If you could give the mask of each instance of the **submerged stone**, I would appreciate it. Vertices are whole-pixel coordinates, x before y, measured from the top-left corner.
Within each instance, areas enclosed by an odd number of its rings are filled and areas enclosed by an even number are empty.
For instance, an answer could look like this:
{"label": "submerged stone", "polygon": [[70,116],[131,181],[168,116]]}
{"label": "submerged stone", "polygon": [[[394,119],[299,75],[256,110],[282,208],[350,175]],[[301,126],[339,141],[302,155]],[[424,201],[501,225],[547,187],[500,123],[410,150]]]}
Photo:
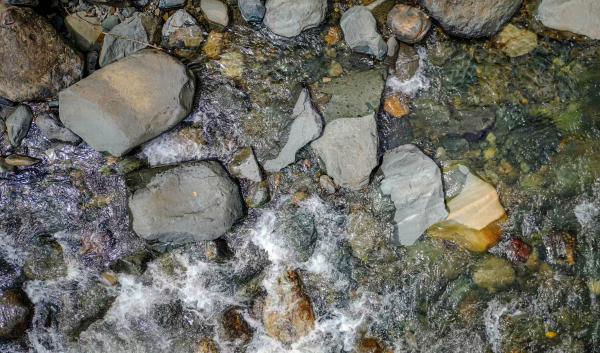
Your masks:
{"label": "submerged stone", "polygon": [[105,151],[117,156],[121,156],[140,144],[153,138],[172,127],[184,118],[191,109],[195,83],[192,73],[182,64],[174,58],[160,51],[146,49],[131,55],[94,73],[85,79],[62,91],[59,96],[60,104],[60,119],[65,125],[98,151]]}
{"label": "submerged stone", "polygon": [[273,33],[285,37],[293,37],[298,35],[304,30],[317,26],[324,20],[327,10],[327,1],[323,0],[266,0],[266,11],[263,22]]}
{"label": "submerged stone", "polygon": [[161,168],[147,171],[153,175],[143,177],[144,181],[142,187],[134,191],[129,200],[129,206],[131,213],[133,230],[143,239],[177,244],[202,240],[213,240],[224,234],[243,214],[242,202],[238,187],[229,177],[221,165],[216,162],[194,162],[163,170]]}
{"label": "submerged stone", "polygon": [[387,51],[387,46],[385,42],[377,31],[377,26],[375,18],[369,9],[363,6],[355,6],[344,12],[340,21],[340,25],[344,34],[344,38],[349,47],[353,50],[357,52],[373,55],[378,58],[383,58]]}
{"label": "submerged stone", "polygon": [[0,296],[0,340],[14,339],[25,335],[28,326],[31,313],[29,306],[30,304],[25,294],[19,290],[6,290]]}
{"label": "submerged stone", "polygon": [[537,35],[533,32],[525,29],[521,29],[511,24],[507,24],[496,38],[495,42],[508,57],[516,57],[528,54],[537,47]]}
{"label": "submerged stone", "polygon": [[473,280],[478,286],[486,289],[492,292],[508,287],[515,281],[515,272],[509,261],[492,255],[477,265],[476,266],[473,275]]}
{"label": "submerged stone", "polygon": [[261,22],[265,14],[266,8],[261,0],[238,0],[238,6],[240,10],[242,17],[248,22]]}
{"label": "submerged stone", "polygon": [[408,144],[388,151],[384,154],[381,170],[385,176],[380,185],[383,193],[390,196],[396,208],[394,219],[396,227],[397,241],[403,245],[412,245],[425,231],[430,226],[445,219],[448,215],[445,207],[441,173],[435,162],[422,153],[416,146]]}
{"label": "submerged stone", "polygon": [[557,30],[568,31],[587,36],[593,39],[600,39],[600,27],[599,23],[600,13],[600,3],[596,0],[542,0],[537,11],[537,18],[546,26]]}

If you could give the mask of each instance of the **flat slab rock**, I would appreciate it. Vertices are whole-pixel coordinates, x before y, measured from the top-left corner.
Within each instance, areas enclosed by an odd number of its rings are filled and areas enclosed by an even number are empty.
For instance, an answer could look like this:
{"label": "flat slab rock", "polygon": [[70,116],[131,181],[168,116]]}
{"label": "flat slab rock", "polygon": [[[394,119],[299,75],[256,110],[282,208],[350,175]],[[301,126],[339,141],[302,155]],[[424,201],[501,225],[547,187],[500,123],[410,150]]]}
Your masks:
{"label": "flat slab rock", "polygon": [[327,0],[266,0],[266,11],[263,23],[274,33],[280,36],[287,37],[293,37],[299,35],[303,30],[318,26],[325,18],[327,7]]}
{"label": "flat slab rock", "polygon": [[172,127],[186,117],[192,106],[195,83],[192,73],[176,59],[161,51],[145,49],[94,72],[95,73],[59,93],[59,113],[62,123],[98,151],[105,151],[116,156],[121,156],[133,148],[157,136]]}
{"label": "flat slab rock", "polygon": [[546,26],[554,29],[568,31],[587,36],[593,39],[600,40],[600,1],[596,0],[543,0],[537,10],[537,16],[542,23]]}
{"label": "flat slab rock", "polygon": [[396,224],[396,232],[397,240],[403,245],[412,245],[425,231],[430,226],[445,219],[448,215],[445,206],[441,172],[435,162],[425,155],[415,145],[407,144],[388,151],[384,154],[381,169],[385,177],[381,183],[381,190],[384,194],[389,195],[394,203],[396,210],[394,219]]}
{"label": "flat slab rock", "polygon": [[230,179],[225,170],[218,162],[210,161],[204,161],[185,164],[169,168],[159,168],[143,171],[137,174],[139,180],[143,181],[143,186],[134,191],[129,201],[133,230],[144,239],[177,244],[195,241],[216,239],[225,233],[243,214],[242,201],[238,186]]}

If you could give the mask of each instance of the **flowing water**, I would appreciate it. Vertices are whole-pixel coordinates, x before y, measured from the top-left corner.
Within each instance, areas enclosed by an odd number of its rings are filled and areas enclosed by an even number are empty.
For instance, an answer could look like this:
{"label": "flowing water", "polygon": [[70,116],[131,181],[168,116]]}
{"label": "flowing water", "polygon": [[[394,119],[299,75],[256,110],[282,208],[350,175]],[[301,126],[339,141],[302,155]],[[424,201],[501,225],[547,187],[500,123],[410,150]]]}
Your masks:
{"label": "flowing water", "polygon": [[[300,151],[298,162],[268,178],[272,199],[265,207],[248,209],[246,217],[221,239],[165,249],[144,242],[131,231],[127,205],[126,173],[138,168],[213,158],[227,164],[238,148],[251,145],[261,161],[273,156],[282,145],[295,100],[302,88],[322,85],[333,60],[341,64],[345,72],[376,70],[385,73],[394,60],[379,61],[353,52],[343,45],[328,48],[322,38],[328,23],[290,40],[273,37],[265,28],[249,26],[238,18],[226,32],[225,47],[219,61],[201,55],[184,60],[200,79],[194,110],[179,126],[140,147],[128,157],[116,158],[100,154],[83,143],[76,146],[48,141],[34,123],[22,146],[14,150],[3,135],[0,147],[2,155],[15,151],[41,159],[42,163],[10,173],[0,171],[0,289],[20,285],[31,302],[32,318],[24,339],[0,343],[0,352],[104,352],[108,353],[201,352],[201,343],[211,339],[221,352],[299,353],[366,352],[600,352],[600,69],[600,46],[597,41],[560,37],[537,26],[526,6],[511,22],[529,26],[538,33],[538,46],[528,55],[510,59],[489,40],[458,40],[434,29],[424,42],[416,45],[420,67],[408,83],[388,78],[384,96],[397,91],[410,98],[411,114],[402,118],[389,117],[381,108],[377,116],[382,151],[407,143],[414,143],[443,168],[462,163],[496,187],[508,215],[501,241],[488,252],[510,260],[517,276],[509,287],[491,291],[477,286],[472,279],[473,268],[490,254],[477,254],[425,235],[410,248],[393,244],[393,203],[378,190],[382,175],[376,171],[369,186],[358,192],[342,190],[330,195],[318,187],[321,165],[309,147]],[[316,325],[306,336],[286,345],[268,335],[260,313],[266,297],[276,292],[280,275],[294,269],[299,274],[314,311]],[[473,111],[494,116],[496,121],[472,138],[451,131],[444,117],[454,111]],[[250,328],[233,338],[222,322],[227,310],[236,310]],[[35,115],[54,111],[52,104],[34,104]],[[531,253],[523,259],[518,246],[524,244]],[[378,346],[368,346],[364,338],[375,338]],[[241,182],[242,193],[247,194],[249,186]]]}

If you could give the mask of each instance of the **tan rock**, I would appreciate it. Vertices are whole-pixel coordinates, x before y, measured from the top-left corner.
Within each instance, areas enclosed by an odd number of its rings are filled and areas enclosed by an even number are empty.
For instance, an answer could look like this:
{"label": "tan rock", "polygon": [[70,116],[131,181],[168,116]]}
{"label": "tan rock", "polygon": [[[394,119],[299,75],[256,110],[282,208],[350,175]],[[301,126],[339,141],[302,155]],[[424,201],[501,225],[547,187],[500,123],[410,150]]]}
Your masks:
{"label": "tan rock", "polygon": [[536,48],[538,43],[537,40],[537,35],[531,31],[519,28],[511,24],[507,24],[504,28],[498,35],[496,38],[496,43],[507,56],[512,57],[516,57],[528,54]]}
{"label": "tan rock", "polygon": [[288,271],[278,278],[269,292],[265,301],[262,318],[267,334],[283,343],[289,344],[308,334],[313,330],[315,323],[315,317],[310,299],[303,291],[301,282],[297,271]]}
{"label": "tan rock", "polygon": [[357,342],[355,349],[355,353],[384,353],[384,350],[382,346],[378,340],[374,338],[363,338]]}
{"label": "tan rock", "polygon": [[480,230],[476,230],[451,221],[447,221],[441,222],[432,226],[427,230],[427,234],[432,237],[451,241],[468,250],[475,252],[484,252],[496,244],[502,237],[502,224],[506,219],[503,217]]}
{"label": "tan rock", "polygon": [[219,353],[219,349],[217,344],[212,339],[208,338],[204,338],[199,342],[198,347],[196,351],[196,353]]}
{"label": "tan rock", "polygon": [[400,118],[406,116],[409,112],[409,108],[407,104],[402,100],[400,96],[396,95],[391,95],[386,98],[384,102],[384,111],[391,116],[396,118]]}
{"label": "tan rock", "polygon": [[98,47],[100,41],[103,36],[103,30],[100,21],[97,17],[87,16],[83,10],[72,14],[65,18],[65,26],[73,38],[77,47],[84,51],[89,51]]}
{"label": "tan rock", "polygon": [[244,70],[244,57],[241,53],[237,52],[229,52],[222,55],[219,63],[221,68],[221,72],[227,77],[232,78],[241,78],[243,74]]}
{"label": "tan rock", "polygon": [[221,321],[221,338],[229,342],[233,342],[243,344],[247,344],[252,340],[253,334],[253,330],[244,318],[240,310],[236,308],[230,308],[224,312]]}
{"label": "tan rock", "polygon": [[214,31],[211,31],[208,36],[206,43],[203,47],[203,51],[209,59],[219,59],[221,53],[223,48],[223,33]]}
{"label": "tan rock", "polygon": [[506,259],[493,256],[486,259],[476,266],[473,276],[473,280],[478,286],[486,289],[491,292],[493,292],[510,286],[515,280],[515,272],[511,265]]}
{"label": "tan rock", "polygon": [[325,41],[328,46],[332,46],[336,44],[341,40],[342,36],[342,32],[340,27],[330,27],[327,32],[325,36]]}
{"label": "tan rock", "polygon": [[398,40],[407,43],[415,43],[421,41],[428,32],[431,26],[431,22],[428,15],[418,8],[402,4],[399,4],[394,6],[387,16],[387,24]]}

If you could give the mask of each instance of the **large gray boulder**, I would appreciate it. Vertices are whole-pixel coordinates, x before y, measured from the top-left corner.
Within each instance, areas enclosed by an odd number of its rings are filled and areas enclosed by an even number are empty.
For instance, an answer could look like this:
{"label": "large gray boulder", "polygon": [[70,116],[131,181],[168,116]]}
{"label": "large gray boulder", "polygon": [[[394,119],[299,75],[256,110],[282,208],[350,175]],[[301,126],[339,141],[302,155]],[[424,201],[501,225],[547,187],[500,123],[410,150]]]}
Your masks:
{"label": "large gray boulder", "polygon": [[275,34],[285,37],[293,37],[299,35],[303,30],[318,26],[325,18],[327,7],[327,0],[267,0],[266,5],[266,11],[263,23]]}
{"label": "large gray boulder", "polygon": [[61,122],[99,152],[104,151],[116,156],[121,156],[140,144],[153,138],[172,127],[184,118],[192,107],[195,83],[192,73],[176,59],[161,51],[145,49],[101,69],[74,85],[60,92],[59,98],[60,106],[59,111]]}
{"label": "large gray boulder", "polygon": [[543,0],[539,6],[537,12],[537,16],[542,23],[546,26],[554,29],[568,31],[579,34],[585,35],[593,39],[600,40],[600,1],[596,0]]}
{"label": "large gray boulder", "polygon": [[353,51],[373,55],[378,58],[383,58],[387,51],[387,46],[385,42],[377,31],[377,23],[371,11],[366,6],[355,6],[344,12],[340,21],[340,25],[344,34],[344,38],[347,44]]}
{"label": "large gray boulder", "polygon": [[311,102],[309,93],[307,89],[303,89],[297,101],[293,111],[294,119],[290,128],[288,139],[286,143],[275,159],[265,161],[264,166],[265,170],[272,172],[278,171],[290,164],[295,162],[297,152],[307,144],[320,136],[323,128],[323,123],[320,115],[313,106]]}
{"label": "large gray boulder", "polygon": [[522,0],[421,0],[421,5],[425,7],[429,13],[443,28],[447,33],[457,36],[467,38],[475,38],[491,36],[498,32],[501,27],[509,20],[520,7]]}
{"label": "large gray boulder", "polygon": [[66,44],[49,22],[29,8],[5,6],[0,3],[0,96],[15,101],[25,101],[43,99],[52,97],[62,89],[79,80],[83,72],[83,60],[73,49]]}
{"label": "large gray boulder", "polygon": [[403,245],[412,245],[424,232],[430,226],[445,219],[448,215],[445,207],[441,173],[437,165],[414,145],[407,144],[388,151],[384,155],[381,169],[384,175],[381,185],[381,190],[384,194],[389,195],[394,203],[396,210],[394,220],[395,220],[397,241]]}
{"label": "large gray boulder", "polygon": [[360,118],[347,118],[337,119],[327,124],[324,129],[323,136],[312,143],[312,147],[324,163],[328,174],[339,185],[353,190],[357,190],[368,184],[372,170],[378,165],[377,151],[379,142],[375,117],[375,112]]}
{"label": "large gray boulder", "polygon": [[180,165],[176,167],[158,169],[139,172],[148,174],[139,178],[144,184],[135,186],[139,189],[134,191],[129,201],[133,230],[144,239],[177,244],[202,240],[213,240],[224,234],[243,214],[242,201],[238,187],[230,178],[223,167],[219,163],[212,161],[203,161]]}

